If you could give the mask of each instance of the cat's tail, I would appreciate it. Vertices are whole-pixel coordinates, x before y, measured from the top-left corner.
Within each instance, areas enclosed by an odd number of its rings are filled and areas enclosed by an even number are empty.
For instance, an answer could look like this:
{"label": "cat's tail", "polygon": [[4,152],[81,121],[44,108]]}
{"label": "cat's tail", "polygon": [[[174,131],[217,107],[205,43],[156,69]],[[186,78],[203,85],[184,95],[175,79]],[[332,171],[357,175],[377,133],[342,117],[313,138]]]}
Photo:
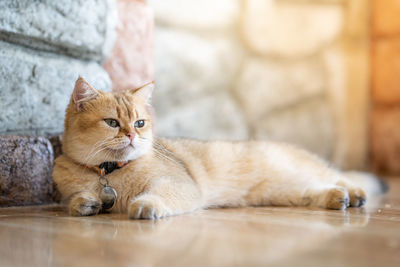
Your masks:
{"label": "cat's tail", "polygon": [[359,186],[365,190],[367,195],[374,195],[386,193],[389,189],[389,186],[386,181],[381,178],[370,173],[361,172],[355,171],[350,171],[344,173],[348,179],[350,179],[352,183],[353,183]]}

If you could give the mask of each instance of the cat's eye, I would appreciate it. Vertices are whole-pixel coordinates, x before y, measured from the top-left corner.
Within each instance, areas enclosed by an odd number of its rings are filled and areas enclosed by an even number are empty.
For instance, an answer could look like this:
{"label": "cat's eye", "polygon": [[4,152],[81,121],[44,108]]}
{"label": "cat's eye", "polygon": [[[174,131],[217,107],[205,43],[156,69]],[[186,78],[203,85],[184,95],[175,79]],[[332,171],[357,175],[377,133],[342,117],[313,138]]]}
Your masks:
{"label": "cat's eye", "polygon": [[117,120],[113,119],[104,119],[104,120],[108,126],[109,125],[111,127],[115,128],[119,126],[119,122]]}
{"label": "cat's eye", "polygon": [[135,122],[134,125],[136,128],[140,128],[144,127],[145,123],[145,121],[143,120],[139,120]]}

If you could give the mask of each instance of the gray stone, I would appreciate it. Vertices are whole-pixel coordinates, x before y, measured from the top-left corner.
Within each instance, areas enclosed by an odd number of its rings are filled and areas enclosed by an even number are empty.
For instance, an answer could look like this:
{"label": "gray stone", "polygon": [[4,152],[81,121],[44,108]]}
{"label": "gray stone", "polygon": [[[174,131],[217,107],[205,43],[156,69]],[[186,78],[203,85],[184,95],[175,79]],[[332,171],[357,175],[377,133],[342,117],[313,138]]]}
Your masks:
{"label": "gray stone", "polygon": [[116,34],[115,30],[117,19],[117,13],[114,0],[76,0],[72,1],[68,0],[4,0],[0,2],[0,39],[30,47],[42,50],[62,53],[85,59],[92,59],[100,61],[105,59],[112,49]]}
{"label": "gray stone", "polygon": [[327,159],[331,158],[334,147],[334,143],[336,136],[335,128],[334,124],[333,113],[330,107],[328,98],[325,96],[316,96],[296,103],[291,106],[287,106],[280,110],[276,110],[266,115],[253,126],[255,139],[267,139],[277,141],[282,141],[294,144],[313,152]]}
{"label": "gray stone", "polygon": [[182,31],[159,28],[155,35],[155,73],[156,87],[153,98],[153,103],[158,116],[157,125],[158,133],[163,136],[171,136],[190,137],[204,139],[244,139],[248,137],[248,128],[239,108],[230,95],[231,89],[240,66],[242,55],[240,47],[235,46],[235,42],[228,38],[208,38]]}
{"label": "gray stone", "polygon": [[158,28],[155,33],[155,69],[156,91],[155,89],[153,100],[158,112],[164,113],[168,111],[170,107],[179,106],[195,100],[202,96],[218,91],[228,91],[232,85],[235,76],[238,71],[241,59],[241,51],[233,45],[231,41],[226,39],[207,39],[201,36],[183,31]]}
{"label": "gray stone", "polygon": [[84,61],[69,57],[43,52],[35,51],[30,49],[0,41],[0,76],[2,79],[0,85],[0,134],[22,134],[45,135],[62,132],[65,109],[71,96],[76,79],[80,75],[89,81],[97,88],[101,90],[110,90],[111,86],[111,82],[108,75],[100,65],[93,61]]}
{"label": "gray stone", "polygon": [[48,203],[52,202],[53,186],[51,177],[53,162],[53,152],[52,147],[47,139],[39,137],[0,136],[0,206],[4,206],[27,205]]}

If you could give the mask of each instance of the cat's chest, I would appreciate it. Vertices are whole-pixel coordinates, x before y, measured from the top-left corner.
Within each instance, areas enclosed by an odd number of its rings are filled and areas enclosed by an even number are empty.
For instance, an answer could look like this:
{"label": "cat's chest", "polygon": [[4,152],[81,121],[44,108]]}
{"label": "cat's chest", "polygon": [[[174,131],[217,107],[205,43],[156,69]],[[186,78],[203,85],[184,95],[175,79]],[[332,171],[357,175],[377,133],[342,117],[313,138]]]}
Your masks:
{"label": "cat's chest", "polygon": [[129,194],[130,196],[138,194],[141,192],[148,182],[148,180],[145,173],[139,172],[131,168],[125,168],[127,169],[121,168],[123,169],[116,170],[109,174],[104,177],[108,180],[108,184],[116,190],[118,194],[123,195]]}

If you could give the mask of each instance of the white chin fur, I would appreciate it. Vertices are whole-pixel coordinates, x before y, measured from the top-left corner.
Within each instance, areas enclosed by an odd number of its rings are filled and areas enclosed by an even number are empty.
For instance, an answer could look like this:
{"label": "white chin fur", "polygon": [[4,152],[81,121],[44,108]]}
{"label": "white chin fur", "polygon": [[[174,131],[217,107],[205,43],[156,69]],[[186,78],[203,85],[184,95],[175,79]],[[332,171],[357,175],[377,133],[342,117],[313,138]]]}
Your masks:
{"label": "white chin fur", "polygon": [[142,140],[136,136],[133,141],[133,145],[134,147],[129,153],[126,157],[126,160],[134,160],[146,154],[151,148],[152,143],[145,140]]}

